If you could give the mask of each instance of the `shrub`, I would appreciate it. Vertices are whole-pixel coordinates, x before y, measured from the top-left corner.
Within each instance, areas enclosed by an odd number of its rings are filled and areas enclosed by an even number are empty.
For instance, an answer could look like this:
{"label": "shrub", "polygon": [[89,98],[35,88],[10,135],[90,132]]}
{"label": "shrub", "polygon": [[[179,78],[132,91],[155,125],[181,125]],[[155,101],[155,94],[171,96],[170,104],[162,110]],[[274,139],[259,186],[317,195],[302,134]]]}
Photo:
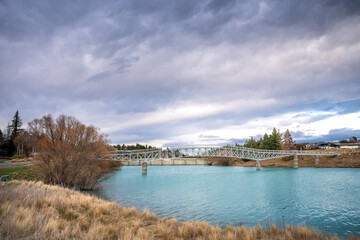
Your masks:
{"label": "shrub", "polygon": [[222,159],[218,159],[216,162],[216,165],[225,166],[232,166],[234,164],[234,160],[233,159],[225,158],[220,158]]}
{"label": "shrub", "polygon": [[38,169],[41,176],[45,183],[56,184],[68,187],[78,187],[83,190],[87,190],[91,189],[102,180],[107,177],[110,172],[118,167],[118,164],[109,161],[101,160],[109,151],[108,141],[105,135],[93,126],[87,126],[72,117],[61,115],[55,121],[50,114],[40,119],[36,119],[29,123],[29,132],[34,140],[34,145],[37,153],[34,157],[33,162]]}
{"label": "shrub", "polygon": [[13,155],[15,156],[11,157],[11,159],[22,159],[25,157],[21,155]]}

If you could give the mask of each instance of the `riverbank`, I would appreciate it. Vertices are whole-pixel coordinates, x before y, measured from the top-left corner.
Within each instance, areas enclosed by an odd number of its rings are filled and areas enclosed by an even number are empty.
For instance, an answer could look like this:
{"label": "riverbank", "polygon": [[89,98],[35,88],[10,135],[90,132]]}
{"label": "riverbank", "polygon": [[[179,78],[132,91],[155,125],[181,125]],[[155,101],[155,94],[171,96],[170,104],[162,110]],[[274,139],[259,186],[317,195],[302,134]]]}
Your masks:
{"label": "riverbank", "polygon": [[7,175],[9,176],[8,181],[15,180],[37,181],[41,180],[37,177],[36,170],[33,166],[13,166],[15,167],[1,168],[0,169],[0,176]]}
{"label": "riverbank", "polygon": [[16,239],[20,238],[41,239],[166,239],[339,239],[335,237],[327,236],[321,233],[303,226],[287,226],[284,231],[272,225],[269,229],[258,227],[252,228],[227,226],[223,231],[220,227],[215,227],[205,222],[189,222],[181,223],[174,219],[159,218],[145,210],[140,212],[133,208],[124,208],[113,202],[106,201],[89,195],[56,186],[46,185],[40,182],[12,181],[6,190],[0,189],[0,217],[4,220],[0,222],[0,239]]}
{"label": "riverbank", "polygon": [[[345,153],[337,156],[320,156],[318,165],[315,162],[315,156],[298,156],[298,164],[299,168],[303,167],[326,168],[360,168],[360,152],[351,152]],[[225,165],[234,166],[253,167],[257,166],[255,161],[245,161],[241,159],[231,158],[212,158],[214,165]],[[261,161],[261,167],[283,167],[292,168],[294,165],[293,157],[284,157],[282,158],[273,159],[265,160]]]}
{"label": "riverbank", "polygon": [[[165,165],[163,166],[174,165],[204,165],[231,166],[256,167],[256,161],[225,157],[206,157],[204,158],[182,158],[160,159],[156,159],[148,162],[148,166],[158,166]],[[336,156],[319,156],[319,164],[315,164],[315,156],[298,156],[298,166],[301,167],[332,168],[360,168],[360,152],[344,152],[343,154]],[[286,167],[290,168],[294,167],[293,157],[285,157],[281,158],[264,160],[261,161],[261,167]],[[131,161],[124,161],[123,164],[125,166],[138,166],[142,164],[143,161],[133,160]]]}

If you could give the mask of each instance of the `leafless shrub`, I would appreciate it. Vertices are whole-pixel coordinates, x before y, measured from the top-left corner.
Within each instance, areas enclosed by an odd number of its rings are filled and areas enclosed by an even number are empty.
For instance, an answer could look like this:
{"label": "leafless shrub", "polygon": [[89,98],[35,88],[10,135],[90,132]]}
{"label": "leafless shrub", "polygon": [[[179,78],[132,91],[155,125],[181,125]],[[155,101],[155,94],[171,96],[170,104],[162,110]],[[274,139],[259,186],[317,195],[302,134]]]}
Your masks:
{"label": "leafless shrub", "polygon": [[40,119],[36,119],[29,123],[29,127],[28,131],[30,135],[37,153],[34,157],[33,161],[35,165],[40,171],[41,177],[45,183],[56,184],[68,187],[72,187],[76,186],[82,189],[91,189],[110,172],[118,166],[114,163],[109,161],[99,160],[108,153],[109,148],[106,136],[93,126],[87,126],[72,117],[61,115],[55,121],[50,114]]}

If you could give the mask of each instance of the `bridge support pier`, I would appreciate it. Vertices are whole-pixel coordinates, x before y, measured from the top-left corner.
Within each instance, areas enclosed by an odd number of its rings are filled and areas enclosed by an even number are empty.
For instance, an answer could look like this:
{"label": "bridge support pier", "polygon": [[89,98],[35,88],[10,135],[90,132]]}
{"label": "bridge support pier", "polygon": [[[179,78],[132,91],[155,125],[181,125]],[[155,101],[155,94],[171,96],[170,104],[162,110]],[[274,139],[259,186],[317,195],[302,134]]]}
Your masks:
{"label": "bridge support pier", "polygon": [[261,168],[260,162],[258,159],[256,162],[256,170],[260,170]]}
{"label": "bridge support pier", "polygon": [[298,156],[296,155],[294,155],[293,159],[294,157],[294,168],[298,168]]}
{"label": "bridge support pier", "polygon": [[319,155],[315,155],[315,164],[318,165],[319,163]]}
{"label": "bridge support pier", "polygon": [[147,164],[148,163],[144,162],[142,164],[142,174],[147,174]]}

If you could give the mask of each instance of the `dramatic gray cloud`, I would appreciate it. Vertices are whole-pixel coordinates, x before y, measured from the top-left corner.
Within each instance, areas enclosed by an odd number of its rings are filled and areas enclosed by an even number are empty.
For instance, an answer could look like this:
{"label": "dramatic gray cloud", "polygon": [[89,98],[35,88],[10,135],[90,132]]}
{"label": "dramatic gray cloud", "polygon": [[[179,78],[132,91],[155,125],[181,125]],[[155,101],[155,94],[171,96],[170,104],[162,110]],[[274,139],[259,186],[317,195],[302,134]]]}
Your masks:
{"label": "dramatic gray cloud", "polygon": [[[55,115],[63,114],[75,116],[82,121],[99,127],[108,134],[113,143],[128,143],[139,142],[160,145],[182,144],[231,143],[270,131],[274,125],[284,131],[289,127],[294,132],[302,132],[309,139],[316,139],[320,136],[330,136],[332,129],[348,129],[355,134],[360,128],[356,123],[360,110],[360,1],[233,1],[229,0],[199,1],[52,1],[17,1],[5,0],[0,2],[0,127],[4,128],[17,109],[25,122],[49,113]],[[337,126],[333,126],[334,119],[342,119]]]}

